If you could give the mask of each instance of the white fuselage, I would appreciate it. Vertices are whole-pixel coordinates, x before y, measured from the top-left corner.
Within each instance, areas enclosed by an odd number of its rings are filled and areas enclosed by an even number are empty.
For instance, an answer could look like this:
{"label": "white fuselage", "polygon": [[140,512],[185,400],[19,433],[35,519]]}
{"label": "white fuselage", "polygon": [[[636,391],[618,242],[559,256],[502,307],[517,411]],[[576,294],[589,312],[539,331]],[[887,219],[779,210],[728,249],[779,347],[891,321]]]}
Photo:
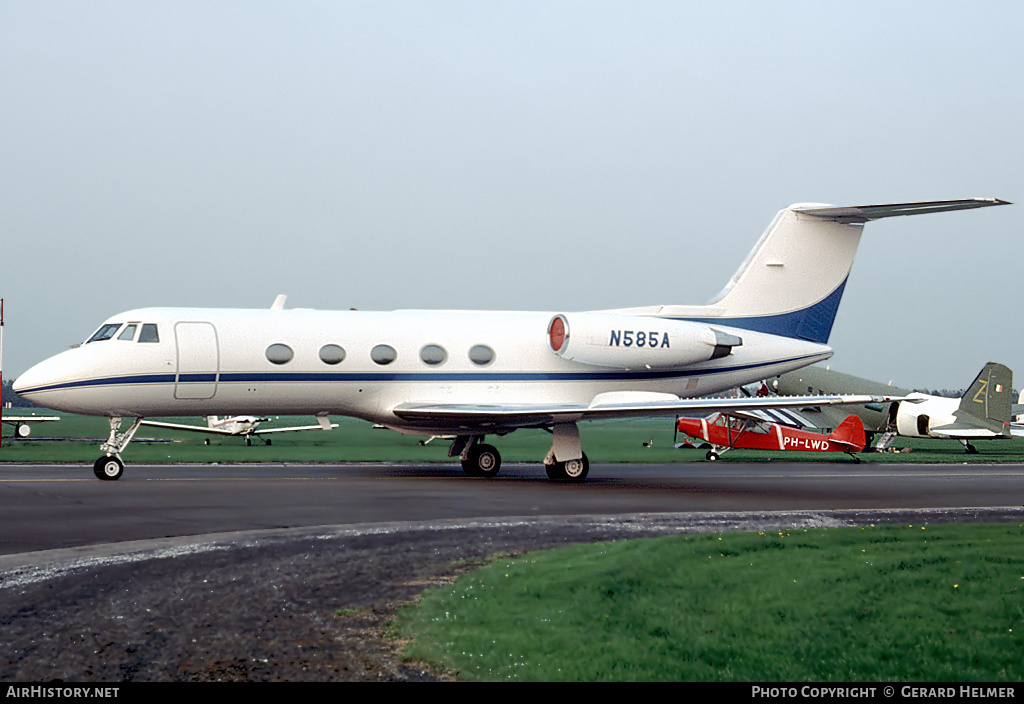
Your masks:
{"label": "white fuselage", "polygon": [[[77,346],[35,366],[18,379],[17,389],[41,405],[68,412],[121,417],[263,414],[335,414],[357,417],[409,432],[432,433],[440,428],[400,420],[391,410],[401,403],[503,404],[588,404],[600,393],[615,391],[655,391],[685,397],[703,396],[799,368],[830,357],[833,351],[824,344],[716,325],[717,330],[743,339],[728,355],[674,369],[596,365],[562,358],[549,346],[548,327],[555,313],[541,312],[404,311],[391,312],[154,308],[129,311],[110,318],[107,323],[157,325],[158,343],[123,334]],[[623,316],[624,328],[634,327],[638,317]],[[650,328],[657,329],[661,319],[650,316]],[[658,333],[659,346],[668,342]]]}

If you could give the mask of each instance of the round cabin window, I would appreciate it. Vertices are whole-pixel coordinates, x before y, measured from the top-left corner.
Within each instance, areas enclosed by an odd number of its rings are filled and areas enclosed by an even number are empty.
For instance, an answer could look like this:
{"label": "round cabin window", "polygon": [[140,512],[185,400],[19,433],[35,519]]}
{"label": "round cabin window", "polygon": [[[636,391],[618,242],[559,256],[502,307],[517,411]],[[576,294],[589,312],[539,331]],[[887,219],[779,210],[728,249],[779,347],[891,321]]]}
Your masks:
{"label": "round cabin window", "polygon": [[319,352],[319,357],[324,364],[334,365],[340,363],[345,359],[346,354],[343,348],[334,344],[323,345]]}
{"label": "round cabin window", "polygon": [[389,345],[382,344],[374,347],[371,351],[371,359],[376,363],[382,365],[386,365],[394,362],[397,358],[397,353],[395,349]]}
{"label": "round cabin window", "polygon": [[271,363],[281,365],[290,362],[294,356],[294,352],[288,345],[277,343],[269,346],[266,350],[266,357]]}
{"label": "round cabin window", "polygon": [[469,350],[469,358],[474,364],[482,366],[490,364],[494,358],[494,351],[489,347],[485,345],[476,345]]}
{"label": "round cabin window", "polygon": [[420,351],[420,359],[426,364],[432,366],[440,365],[446,361],[447,354],[444,348],[435,344],[430,344],[423,347]]}

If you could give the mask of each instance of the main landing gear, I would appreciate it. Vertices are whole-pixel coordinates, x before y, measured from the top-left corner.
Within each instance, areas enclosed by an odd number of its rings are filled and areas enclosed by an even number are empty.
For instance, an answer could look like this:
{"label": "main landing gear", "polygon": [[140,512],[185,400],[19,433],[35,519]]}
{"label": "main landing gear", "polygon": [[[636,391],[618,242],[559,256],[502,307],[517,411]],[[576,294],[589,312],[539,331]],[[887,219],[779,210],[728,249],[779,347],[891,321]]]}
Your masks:
{"label": "main landing gear", "polygon": [[[568,483],[577,483],[585,480],[589,471],[589,460],[581,448],[578,432],[575,423],[564,423],[554,425],[551,430],[553,437],[552,447],[545,458],[544,463],[547,476],[553,481]],[[482,443],[483,435],[460,435],[454,439],[449,450],[449,457],[459,456],[464,472],[469,476],[474,477],[493,478],[498,472],[501,465],[501,456],[497,449],[490,445]]]}
{"label": "main landing gear", "polygon": [[117,480],[123,475],[124,465],[119,456],[131,440],[141,424],[142,418],[136,418],[125,432],[119,432],[122,421],[121,417],[112,417],[109,419],[110,425],[110,435],[107,441],[100,447],[105,454],[96,460],[93,467],[94,473],[97,478],[110,481]]}

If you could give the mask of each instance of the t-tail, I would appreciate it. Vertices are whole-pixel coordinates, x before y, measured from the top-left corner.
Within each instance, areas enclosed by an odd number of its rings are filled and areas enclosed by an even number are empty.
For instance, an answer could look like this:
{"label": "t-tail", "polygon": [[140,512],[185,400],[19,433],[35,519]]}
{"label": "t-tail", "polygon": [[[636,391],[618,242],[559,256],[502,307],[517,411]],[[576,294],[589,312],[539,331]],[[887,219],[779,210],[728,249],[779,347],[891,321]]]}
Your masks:
{"label": "t-tail", "polygon": [[1012,371],[1004,365],[990,361],[984,367],[961,399],[959,409],[953,413],[960,423],[973,421],[979,425],[997,432],[1004,432],[1007,425],[1011,422],[1012,392]]}
{"label": "t-tail", "polygon": [[779,213],[720,294],[707,304],[695,306],[670,305],[623,310],[618,312],[674,318],[764,332],[824,344],[828,341],[865,223],[887,217],[944,212],[1007,204],[1003,199],[976,199],[843,207],[809,204],[792,205]]}

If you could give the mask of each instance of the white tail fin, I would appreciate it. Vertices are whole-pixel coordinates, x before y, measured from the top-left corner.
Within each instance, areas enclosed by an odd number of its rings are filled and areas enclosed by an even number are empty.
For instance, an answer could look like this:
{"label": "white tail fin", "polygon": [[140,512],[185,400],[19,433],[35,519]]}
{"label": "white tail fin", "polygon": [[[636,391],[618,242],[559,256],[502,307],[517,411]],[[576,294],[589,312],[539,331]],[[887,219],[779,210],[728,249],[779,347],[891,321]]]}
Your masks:
{"label": "white tail fin", "polygon": [[712,323],[803,339],[824,344],[828,340],[865,222],[888,217],[941,212],[1007,204],[999,199],[979,199],[846,207],[805,204],[794,205],[780,212],[720,294],[705,306],[664,306],[616,311],[676,318]]}

